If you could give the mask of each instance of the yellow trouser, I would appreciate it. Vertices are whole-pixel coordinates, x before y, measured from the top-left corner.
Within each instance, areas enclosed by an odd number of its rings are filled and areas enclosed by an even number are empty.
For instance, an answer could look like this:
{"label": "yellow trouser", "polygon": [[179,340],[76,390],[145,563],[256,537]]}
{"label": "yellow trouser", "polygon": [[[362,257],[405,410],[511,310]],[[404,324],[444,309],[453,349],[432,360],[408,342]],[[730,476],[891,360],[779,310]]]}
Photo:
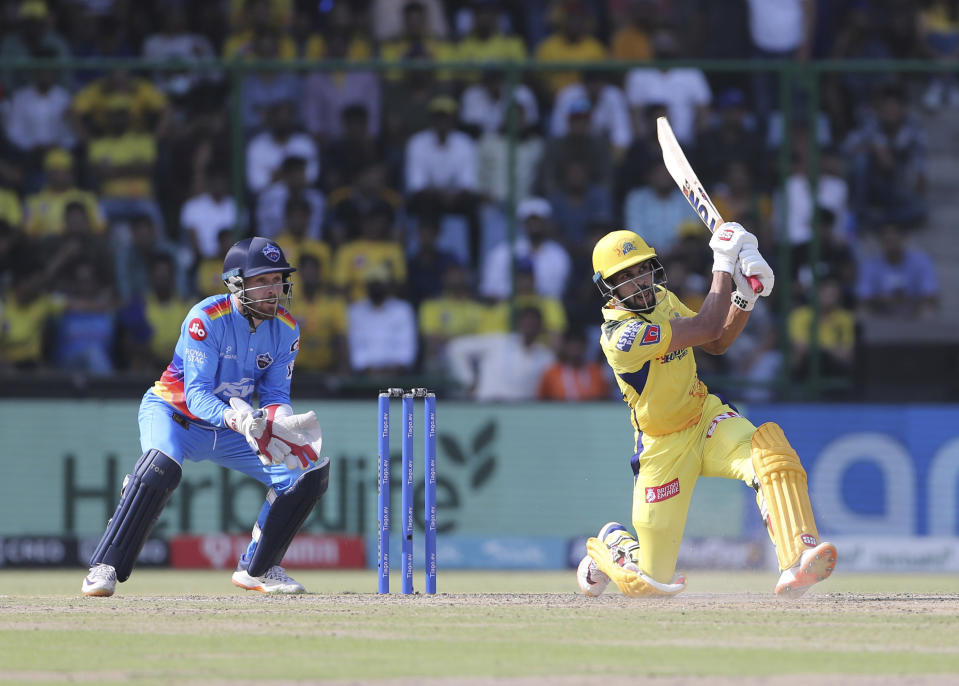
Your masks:
{"label": "yellow trouser", "polygon": [[[643,436],[643,450],[640,456],[640,470],[634,486],[632,520],[640,546],[642,571],[660,583],[672,582],[693,489],[699,476],[739,479],[752,487],[754,472],[751,456],[751,439],[757,428],[714,395],[708,395],[701,419],[697,424],[682,431],[659,437]],[[732,412],[734,416],[721,417]]]}

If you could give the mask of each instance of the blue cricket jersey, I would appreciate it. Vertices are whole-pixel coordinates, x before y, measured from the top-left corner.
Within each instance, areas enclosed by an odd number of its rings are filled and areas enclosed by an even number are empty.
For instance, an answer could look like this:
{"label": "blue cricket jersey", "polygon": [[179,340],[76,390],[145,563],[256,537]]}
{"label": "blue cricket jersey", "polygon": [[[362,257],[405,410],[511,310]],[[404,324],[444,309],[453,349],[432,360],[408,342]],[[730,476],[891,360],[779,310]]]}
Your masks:
{"label": "blue cricket jersey", "polygon": [[299,348],[299,326],[286,309],[279,307],[275,318],[262,322],[252,334],[249,323],[236,308],[229,293],[208,297],[193,306],[183,322],[172,360],[152,389],[153,393],[190,419],[209,427],[224,427],[223,414],[233,396],[252,403],[252,396],[256,391],[261,407],[275,403],[290,404],[289,393],[295,358]]}

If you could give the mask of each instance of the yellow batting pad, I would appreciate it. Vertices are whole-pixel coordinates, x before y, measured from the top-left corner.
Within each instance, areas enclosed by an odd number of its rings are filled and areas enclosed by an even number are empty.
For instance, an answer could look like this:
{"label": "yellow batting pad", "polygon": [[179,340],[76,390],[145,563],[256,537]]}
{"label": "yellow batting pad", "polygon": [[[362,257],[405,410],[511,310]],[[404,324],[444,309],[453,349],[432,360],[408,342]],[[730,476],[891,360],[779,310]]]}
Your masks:
{"label": "yellow batting pad", "polygon": [[632,571],[618,565],[613,561],[608,546],[598,538],[592,537],[587,540],[586,546],[589,556],[594,560],[601,571],[610,577],[624,595],[631,597],[673,596],[685,589],[685,579],[680,583],[662,584],[643,574]]}
{"label": "yellow batting pad", "polygon": [[795,450],[790,446],[782,430],[777,424],[770,422],[759,427],[753,436],[751,443],[752,464],[760,485],[762,497],[768,511],[770,534],[775,544],[780,569],[785,570],[797,563],[803,551],[818,544],[819,538],[809,498],[806,473]]}

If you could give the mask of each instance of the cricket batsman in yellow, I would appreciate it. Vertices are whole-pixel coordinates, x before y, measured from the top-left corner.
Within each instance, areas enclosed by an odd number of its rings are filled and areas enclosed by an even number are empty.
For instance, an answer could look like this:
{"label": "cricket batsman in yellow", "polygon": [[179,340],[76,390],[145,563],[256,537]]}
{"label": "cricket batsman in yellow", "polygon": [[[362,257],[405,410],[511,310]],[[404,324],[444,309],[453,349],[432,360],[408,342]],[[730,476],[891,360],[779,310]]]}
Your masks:
{"label": "cricket batsman in yellow", "polygon": [[[837,556],[834,544],[820,541],[810,504],[805,469],[778,424],[769,422],[757,428],[732,406],[710,392],[698,377],[692,347],[698,347],[710,354],[723,354],[742,331],[758,297],[771,295],[775,274],[759,252],[756,238],[737,223],[725,222],[709,240],[714,256],[711,288],[698,314],[685,306],[667,287],[666,273],[654,250],[637,234],[628,230],[612,231],[599,240],[593,249],[593,279],[605,299],[601,344],[630,412],[635,433],[634,478],[632,517],[636,538],[621,524],[611,521],[587,542],[587,554],[578,566],[577,579],[583,593],[598,597],[612,579],[626,596],[671,596],[685,589],[685,579],[675,568],[693,489],[699,476],[739,479],[756,490],[758,506],[776,550],[781,574],[774,592],[781,597],[797,597],[833,572]],[[757,277],[763,288],[757,294],[746,277]]]}

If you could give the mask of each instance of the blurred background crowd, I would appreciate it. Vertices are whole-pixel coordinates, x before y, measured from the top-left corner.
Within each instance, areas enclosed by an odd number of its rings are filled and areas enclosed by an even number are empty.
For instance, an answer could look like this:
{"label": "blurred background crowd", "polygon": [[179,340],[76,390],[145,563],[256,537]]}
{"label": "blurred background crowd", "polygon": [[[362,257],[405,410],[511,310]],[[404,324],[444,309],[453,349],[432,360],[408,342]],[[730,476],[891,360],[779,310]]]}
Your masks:
{"label": "blurred background crowd", "polygon": [[626,227],[641,233],[663,258],[671,287],[694,310],[704,297],[709,275],[708,234],[662,165],[654,119],[665,114],[721,213],[758,234],[784,294],[761,300],[742,339],[724,357],[697,356],[703,375],[751,400],[786,396],[813,376],[835,381],[816,397],[859,397],[865,322],[875,321],[882,344],[941,326],[942,261],[936,253],[948,244],[948,199],[933,198],[929,169],[941,162],[931,141],[952,137],[942,114],[959,105],[959,81],[947,71],[827,71],[812,88],[800,71],[709,70],[714,60],[787,61],[800,66],[822,60],[954,60],[959,51],[959,2],[888,0],[459,0],[0,0],[0,377],[39,383],[61,375],[135,379],[158,375],[170,358],[183,316],[194,301],[225,290],[220,277],[223,253],[237,238],[254,234],[275,238],[296,267],[293,312],[303,331],[296,378],[316,394],[335,394],[409,377],[479,400],[582,400],[612,398],[616,387],[596,354],[601,301],[591,279],[591,247],[606,231]]}

